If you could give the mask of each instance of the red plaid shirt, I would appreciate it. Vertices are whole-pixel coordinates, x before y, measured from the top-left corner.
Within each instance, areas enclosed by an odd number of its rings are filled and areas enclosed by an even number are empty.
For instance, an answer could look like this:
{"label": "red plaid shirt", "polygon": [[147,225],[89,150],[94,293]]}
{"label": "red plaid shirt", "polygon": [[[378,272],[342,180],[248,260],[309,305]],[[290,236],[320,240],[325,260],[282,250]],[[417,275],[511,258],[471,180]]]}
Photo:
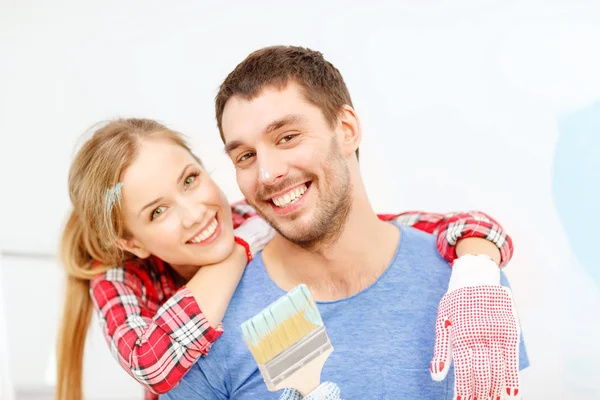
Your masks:
{"label": "red plaid shirt", "polygon": [[[174,282],[172,269],[156,256],[147,259],[136,259],[111,269],[91,282],[90,291],[104,334],[113,355],[125,370],[146,388],[146,399],[153,399],[175,387],[183,376],[200,357],[208,354],[211,346],[222,334],[222,328],[215,329],[210,326],[191,293],[186,287],[178,287]],[[380,219],[387,221],[394,220],[400,224],[412,226],[420,230],[437,235],[437,247],[443,257],[451,264],[456,258],[455,246],[458,239],[468,237],[481,237],[495,243],[501,251],[502,266],[511,259],[513,249],[511,240],[496,221],[480,212],[437,214],[412,211],[399,214],[379,215]],[[232,206],[234,227],[238,227],[248,218],[255,215],[247,204],[241,202]]]}

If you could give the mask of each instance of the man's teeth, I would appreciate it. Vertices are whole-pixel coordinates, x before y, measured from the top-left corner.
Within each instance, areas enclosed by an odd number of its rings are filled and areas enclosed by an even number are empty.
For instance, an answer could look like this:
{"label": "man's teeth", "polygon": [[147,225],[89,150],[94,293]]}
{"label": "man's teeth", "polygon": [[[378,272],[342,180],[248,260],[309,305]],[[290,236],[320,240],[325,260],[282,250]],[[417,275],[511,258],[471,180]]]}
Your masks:
{"label": "man's teeth", "polygon": [[216,231],[218,224],[218,223],[215,217],[208,227],[195,237],[194,238],[190,240],[190,242],[195,243],[199,243],[203,241],[212,235]]}
{"label": "man's teeth", "polygon": [[291,191],[283,196],[276,198],[271,199],[275,205],[279,207],[285,207],[292,203],[296,201],[304,194],[307,189],[306,183]]}

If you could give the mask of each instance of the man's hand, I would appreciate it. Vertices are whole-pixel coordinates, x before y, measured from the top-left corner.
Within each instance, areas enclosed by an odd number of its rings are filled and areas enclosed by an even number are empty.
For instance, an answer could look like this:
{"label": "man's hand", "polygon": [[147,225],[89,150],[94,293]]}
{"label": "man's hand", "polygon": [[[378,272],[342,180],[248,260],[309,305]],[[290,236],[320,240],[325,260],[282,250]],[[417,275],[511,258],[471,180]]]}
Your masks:
{"label": "man's hand", "polygon": [[329,382],[325,382],[320,385],[313,391],[304,398],[299,392],[294,389],[287,388],[282,395],[279,400],[341,400],[339,387],[335,383]]}
{"label": "man's hand", "polygon": [[440,302],[436,324],[436,340],[433,357],[430,367],[432,378],[437,381],[443,380],[446,376],[453,360],[455,373],[455,400],[481,400],[520,399],[519,384],[519,363],[518,356],[520,336],[519,322],[510,289],[500,285],[500,275],[498,266],[488,257],[484,256],[465,255],[455,261],[448,290]]}

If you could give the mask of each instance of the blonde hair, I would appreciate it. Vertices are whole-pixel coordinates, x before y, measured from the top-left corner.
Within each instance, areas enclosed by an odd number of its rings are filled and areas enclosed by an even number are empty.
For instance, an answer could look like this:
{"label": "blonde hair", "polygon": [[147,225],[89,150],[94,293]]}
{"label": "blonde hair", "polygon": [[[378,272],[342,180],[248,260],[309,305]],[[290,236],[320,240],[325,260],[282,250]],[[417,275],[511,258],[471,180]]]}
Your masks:
{"label": "blonde hair", "polygon": [[135,158],[142,142],[150,137],[168,139],[192,152],[182,135],[152,120],[144,119],[119,119],[110,122],[95,131],[92,137],[84,143],[74,159],[70,168],[68,181],[69,193],[73,208],[64,229],[60,245],[61,258],[67,274],[63,316],[57,343],[57,379],[56,400],[82,400],[83,357],[87,332],[92,316],[93,308],[88,281],[134,256],[117,248],[116,242],[118,238],[128,237],[122,216],[121,202],[114,198],[114,192],[122,174]]}

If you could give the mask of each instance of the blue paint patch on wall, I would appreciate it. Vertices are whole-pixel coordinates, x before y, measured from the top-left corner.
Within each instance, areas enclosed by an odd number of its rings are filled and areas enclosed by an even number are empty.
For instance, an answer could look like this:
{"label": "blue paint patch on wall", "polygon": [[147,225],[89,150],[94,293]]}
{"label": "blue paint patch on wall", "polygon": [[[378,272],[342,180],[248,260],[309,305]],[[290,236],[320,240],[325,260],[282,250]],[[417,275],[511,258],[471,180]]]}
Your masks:
{"label": "blue paint patch on wall", "polygon": [[553,175],[553,195],[556,208],[569,240],[570,246],[582,267],[588,272],[596,284],[600,287],[600,210],[600,100],[593,105],[568,115],[559,121],[559,136],[556,148]]}

